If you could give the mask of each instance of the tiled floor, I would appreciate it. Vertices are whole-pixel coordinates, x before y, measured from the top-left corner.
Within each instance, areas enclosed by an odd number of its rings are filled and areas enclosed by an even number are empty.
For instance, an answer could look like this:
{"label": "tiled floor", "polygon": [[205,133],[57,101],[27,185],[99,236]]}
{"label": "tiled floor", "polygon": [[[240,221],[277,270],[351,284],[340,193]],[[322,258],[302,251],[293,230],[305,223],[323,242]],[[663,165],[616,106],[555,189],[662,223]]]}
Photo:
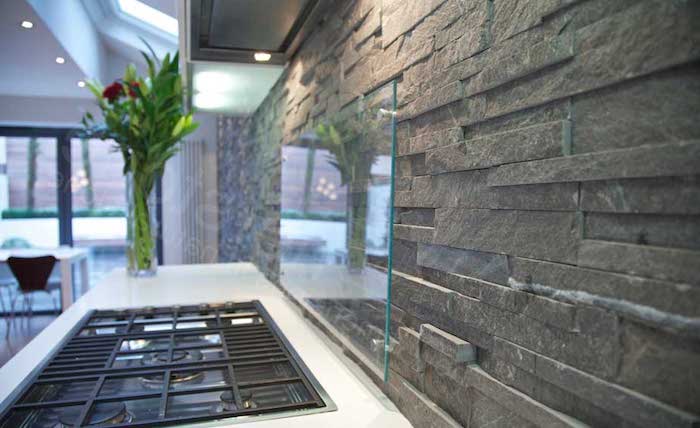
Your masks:
{"label": "tiled floor", "polygon": [[25,317],[16,317],[11,327],[9,337],[7,334],[7,324],[4,319],[0,318],[0,368],[57,317],[53,315],[38,315],[33,317],[29,320]]}

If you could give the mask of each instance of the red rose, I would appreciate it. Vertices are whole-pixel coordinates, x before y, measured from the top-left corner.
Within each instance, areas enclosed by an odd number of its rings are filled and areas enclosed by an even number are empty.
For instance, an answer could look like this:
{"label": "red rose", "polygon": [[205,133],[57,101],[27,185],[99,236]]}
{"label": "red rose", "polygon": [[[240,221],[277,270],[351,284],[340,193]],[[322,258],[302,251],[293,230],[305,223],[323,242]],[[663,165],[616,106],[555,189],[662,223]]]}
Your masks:
{"label": "red rose", "polygon": [[133,98],[135,98],[137,97],[137,93],[135,91],[136,88],[139,88],[140,85],[139,82],[134,82],[130,84],[129,89],[129,96]]}
{"label": "red rose", "polygon": [[112,102],[122,96],[123,92],[122,85],[118,82],[115,81],[104,89],[102,96]]}

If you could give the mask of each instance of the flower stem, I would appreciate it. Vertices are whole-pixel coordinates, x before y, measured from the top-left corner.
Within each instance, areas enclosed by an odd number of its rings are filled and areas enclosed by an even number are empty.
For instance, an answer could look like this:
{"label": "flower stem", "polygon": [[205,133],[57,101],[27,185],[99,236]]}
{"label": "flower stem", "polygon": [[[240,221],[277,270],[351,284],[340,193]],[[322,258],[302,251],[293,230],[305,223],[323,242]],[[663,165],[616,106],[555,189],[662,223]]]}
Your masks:
{"label": "flower stem", "polygon": [[148,198],[152,189],[151,178],[138,173],[133,173],[133,203],[134,239],[133,246],[136,265],[138,270],[146,270],[151,268],[153,253],[154,241],[152,236],[148,203]]}

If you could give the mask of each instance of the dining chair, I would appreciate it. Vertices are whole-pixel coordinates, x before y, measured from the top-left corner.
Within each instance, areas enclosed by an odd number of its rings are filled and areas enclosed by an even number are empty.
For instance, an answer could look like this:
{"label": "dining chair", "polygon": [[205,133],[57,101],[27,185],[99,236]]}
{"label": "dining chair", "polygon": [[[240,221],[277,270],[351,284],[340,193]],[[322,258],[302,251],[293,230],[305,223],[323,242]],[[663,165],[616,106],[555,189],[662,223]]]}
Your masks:
{"label": "dining chair", "polygon": [[[0,309],[5,320],[6,326],[9,332],[11,312],[10,307],[17,284],[13,274],[5,263],[0,263]],[[5,301],[7,297],[7,302]]]}
{"label": "dining chair", "polygon": [[18,283],[18,293],[15,295],[11,304],[11,311],[14,317],[14,309],[17,298],[21,295],[23,298],[23,312],[28,310],[28,321],[31,317],[33,312],[33,297],[35,293],[40,292],[48,293],[52,298],[55,310],[59,311],[58,301],[52,291],[57,289],[60,290],[60,284],[48,280],[57,261],[54,256],[50,256],[30,257],[8,257],[7,263]]}

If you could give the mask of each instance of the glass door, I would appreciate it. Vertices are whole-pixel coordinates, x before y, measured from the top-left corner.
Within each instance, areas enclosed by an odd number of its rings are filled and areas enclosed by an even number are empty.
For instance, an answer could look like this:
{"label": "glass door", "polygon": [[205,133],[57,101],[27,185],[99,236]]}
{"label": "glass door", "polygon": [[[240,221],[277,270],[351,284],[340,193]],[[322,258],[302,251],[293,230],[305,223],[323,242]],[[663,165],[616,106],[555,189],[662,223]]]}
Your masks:
{"label": "glass door", "polygon": [[72,241],[73,246],[85,249],[88,253],[89,275],[89,286],[94,286],[103,276],[114,268],[126,266],[125,248],[126,238],[126,225],[125,180],[122,172],[123,162],[121,154],[114,150],[115,145],[112,141],[72,138],[70,142],[71,164],[71,172],[70,176],[72,205],[71,219]]}
{"label": "glass door", "polygon": [[[61,243],[59,221],[58,198],[60,184],[57,171],[58,141],[57,137],[29,136],[3,136],[0,132],[0,249],[46,248],[57,248]],[[14,284],[14,277],[5,263],[0,263],[0,297],[5,303],[9,303]],[[51,297],[43,293],[36,293],[33,307],[35,311],[54,310]],[[49,281],[60,281],[59,269],[55,268]]]}

